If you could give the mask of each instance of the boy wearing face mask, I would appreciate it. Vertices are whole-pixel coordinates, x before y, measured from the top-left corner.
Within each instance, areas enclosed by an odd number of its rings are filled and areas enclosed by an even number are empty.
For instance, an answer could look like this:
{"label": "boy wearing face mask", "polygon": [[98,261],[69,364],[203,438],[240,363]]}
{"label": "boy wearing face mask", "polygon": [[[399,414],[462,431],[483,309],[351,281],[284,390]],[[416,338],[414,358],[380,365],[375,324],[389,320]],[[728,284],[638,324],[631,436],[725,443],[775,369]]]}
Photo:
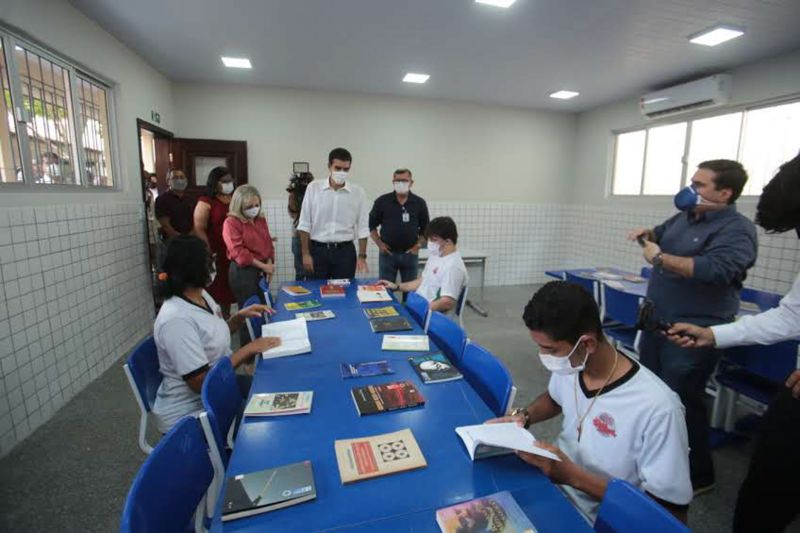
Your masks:
{"label": "boy wearing face mask", "polygon": [[424,231],[429,222],[429,214],[425,200],[411,192],[413,182],[411,170],[399,169],[394,172],[392,184],[395,191],[383,195],[376,199],[369,216],[369,225],[371,237],[380,250],[379,259],[379,275],[381,279],[396,282],[398,271],[402,282],[414,281],[418,276],[418,252],[424,241]]}
{"label": "boy wearing face mask", "polygon": [[525,427],[563,414],[562,428],[555,446],[539,442],[538,445],[558,455],[561,462],[518,451],[523,461],[537,467],[554,482],[562,485],[566,493],[590,521],[594,520],[610,479],[622,479],[638,487],[685,523],[692,490],[689,478],[688,440],[682,405],[676,394],[653,373],[616,350],[603,335],[597,306],[590,294],[578,285],[556,280],[547,284],[534,294],[524,311],[523,318],[532,339],[538,345],[540,362],[552,373],[547,390],[526,407],[515,410],[512,415],[487,422],[515,422]]}
{"label": "boy wearing face mask", "polygon": [[178,235],[189,234],[193,228],[193,203],[184,195],[188,185],[188,180],[181,170],[173,169],[168,172],[167,179],[169,190],[159,195],[155,202],[155,215],[160,225],[163,240],[167,240]]}
{"label": "boy wearing face mask", "polygon": [[394,290],[399,290],[405,292],[415,291],[429,302],[431,311],[438,311],[446,314],[455,311],[460,293],[468,283],[468,276],[465,264],[457,248],[458,233],[454,221],[449,217],[437,217],[430,221],[425,231],[427,246],[430,255],[421,276],[414,280],[398,284],[391,280],[381,279],[378,283]]}
{"label": "boy wearing face mask", "polygon": [[[674,198],[675,206],[682,211],[651,230],[640,228],[628,234],[631,241],[641,237],[646,239],[643,250],[644,259],[654,267],[648,286],[647,297],[654,302],[657,318],[666,323],[691,322],[706,326],[731,322],[739,309],[739,294],[748,269],[753,266],[757,255],[757,240],[754,223],[736,211],[735,201],[740,195],[747,180],[747,174],[739,162],[727,160],[713,160],[701,163],[692,178],[691,185],[681,190]],[[662,335],[652,332],[644,332],[640,346],[641,362],[669,385],[680,397],[686,410],[686,420],[689,434],[691,474],[695,495],[712,490],[715,482],[714,469],[709,442],[708,418],[705,402],[705,386],[721,355],[720,351],[712,347],[690,350],[671,343]]]}

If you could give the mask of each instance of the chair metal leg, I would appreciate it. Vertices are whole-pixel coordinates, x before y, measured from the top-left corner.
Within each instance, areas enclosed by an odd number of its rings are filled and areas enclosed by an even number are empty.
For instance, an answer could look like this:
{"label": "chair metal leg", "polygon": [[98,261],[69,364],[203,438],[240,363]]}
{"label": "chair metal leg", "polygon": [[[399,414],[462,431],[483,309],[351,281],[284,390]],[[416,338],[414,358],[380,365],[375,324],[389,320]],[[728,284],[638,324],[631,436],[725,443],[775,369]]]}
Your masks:
{"label": "chair metal leg", "polygon": [[719,429],[724,427],[724,422],[725,402],[728,396],[727,389],[718,385],[717,386],[717,393],[713,403],[710,419],[710,428]]}
{"label": "chair metal leg", "polygon": [[140,448],[144,453],[149,455],[153,451],[153,447],[148,444],[146,437],[147,425],[148,421],[148,417],[147,413],[143,411],[140,415],[140,420],[139,435],[138,439]]}
{"label": "chair metal leg", "polygon": [[727,396],[728,396],[728,400],[726,404],[724,424],[725,430],[727,432],[733,432],[735,428],[736,416],[736,409],[739,397],[739,393],[733,390],[729,390]]}

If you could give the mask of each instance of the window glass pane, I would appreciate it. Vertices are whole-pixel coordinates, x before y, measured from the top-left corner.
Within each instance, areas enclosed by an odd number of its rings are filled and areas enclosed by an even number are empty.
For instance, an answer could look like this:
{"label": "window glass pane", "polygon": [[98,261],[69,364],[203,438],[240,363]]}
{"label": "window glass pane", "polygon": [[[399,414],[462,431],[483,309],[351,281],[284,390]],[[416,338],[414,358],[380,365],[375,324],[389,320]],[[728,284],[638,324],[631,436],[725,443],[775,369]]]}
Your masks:
{"label": "window glass pane", "polygon": [[22,166],[16,130],[16,124],[11,97],[8,72],[5,60],[3,43],[0,39],[0,83],[3,95],[0,105],[0,141],[0,181],[5,183],[22,181]]}
{"label": "window glass pane", "polygon": [[646,130],[641,130],[617,135],[615,151],[615,161],[613,175],[613,185],[612,194],[617,195],[636,195],[640,193],[645,148]]}
{"label": "window glass pane", "polygon": [[84,155],[86,180],[89,185],[102,186],[113,186],[113,181],[110,151],[109,117],[107,102],[106,88],[79,77],[78,82],[79,88],[78,92],[81,120],[79,127]]}
{"label": "window glass pane", "polygon": [[716,159],[724,159],[737,160],[741,125],[742,113],[739,112],[692,121],[692,125],[685,186],[689,184],[698,164],[704,161]]}
{"label": "window glass pane", "polygon": [[643,190],[643,194],[654,195],[671,195],[677,192],[680,187],[682,171],[682,159],[684,151],[687,123],[681,123],[649,128],[648,133]]}
{"label": "window glass pane", "polygon": [[773,176],[781,164],[795,157],[800,149],[800,102],[753,110],[746,113],[742,149],[741,161],[750,176],[742,194],[749,195],[759,195],[763,187]]}
{"label": "window glass pane", "polygon": [[15,55],[20,79],[24,107],[28,114],[27,131],[35,183],[57,183],[74,184],[79,182],[75,170],[76,159],[72,139],[71,125],[73,121],[68,70],[28,50],[18,46],[15,51]]}

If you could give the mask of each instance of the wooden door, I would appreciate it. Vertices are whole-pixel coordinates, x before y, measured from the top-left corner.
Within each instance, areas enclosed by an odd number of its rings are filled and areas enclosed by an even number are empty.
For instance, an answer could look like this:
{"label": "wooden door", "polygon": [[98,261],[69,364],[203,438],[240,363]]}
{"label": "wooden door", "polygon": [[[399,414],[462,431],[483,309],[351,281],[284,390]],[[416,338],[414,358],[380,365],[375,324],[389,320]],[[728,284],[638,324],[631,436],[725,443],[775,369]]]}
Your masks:
{"label": "wooden door", "polygon": [[218,166],[226,166],[230,171],[237,185],[248,183],[247,150],[247,141],[236,141],[201,139],[171,138],[170,143],[172,161],[171,168],[183,170],[188,179],[187,195],[194,200],[205,192],[206,183],[209,171]]}

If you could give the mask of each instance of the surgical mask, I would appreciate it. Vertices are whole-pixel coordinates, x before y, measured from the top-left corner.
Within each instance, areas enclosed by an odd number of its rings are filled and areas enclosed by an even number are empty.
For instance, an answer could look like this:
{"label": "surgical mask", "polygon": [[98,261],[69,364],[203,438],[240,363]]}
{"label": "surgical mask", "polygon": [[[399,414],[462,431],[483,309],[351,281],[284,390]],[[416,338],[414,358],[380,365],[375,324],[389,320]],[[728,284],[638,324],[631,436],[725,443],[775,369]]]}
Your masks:
{"label": "surgical mask", "polygon": [[222,182],[220,185],[221,193],[224,194],[228,195],[233,193],[234,189],[234,184],[231,182]]}
{"label": "surgical mask", "polygon": [[333,182],[337,185],[341,185],[345,183],[348,173],[347,171],[333,171],[331,174],[331,178]]}
{"label": "surgical mask", "polygon": [[247,218],[252,219],[256,217],[260,212],[260,206],[255,206],[257,207],[253,207],[243,210],[243,213]]}
{"label": "surgical mask", "polygon": [[183,191],[187,188],[188,184],[188,180],[175,178],[171,182],[171,188],[175,191],[179,191],[177,192]]}
{"label": "surgical mask", "polygon": [[577,366],[572,366],[570,359],[583,339],[583,337],[581,337],[567,356],[560,357],[551,354],[539,353],[539,357],[542,363],[547,370],[554,374],[565,375],[575,374],[583,370],[588,359],[588,351],[582,363]]}
{"label": "surgical mask", "polygon": [[394,189],[396,193],[401,194],[407,194],[410,190],[410,183],[403,181],[397,181],[393,183]]}
{"label": "surgical mask", "polygon": [[439,256],[441,252],[441,247],[440,243],[431,241],[429,240],[427,243],[427,249],[432,256]]}

